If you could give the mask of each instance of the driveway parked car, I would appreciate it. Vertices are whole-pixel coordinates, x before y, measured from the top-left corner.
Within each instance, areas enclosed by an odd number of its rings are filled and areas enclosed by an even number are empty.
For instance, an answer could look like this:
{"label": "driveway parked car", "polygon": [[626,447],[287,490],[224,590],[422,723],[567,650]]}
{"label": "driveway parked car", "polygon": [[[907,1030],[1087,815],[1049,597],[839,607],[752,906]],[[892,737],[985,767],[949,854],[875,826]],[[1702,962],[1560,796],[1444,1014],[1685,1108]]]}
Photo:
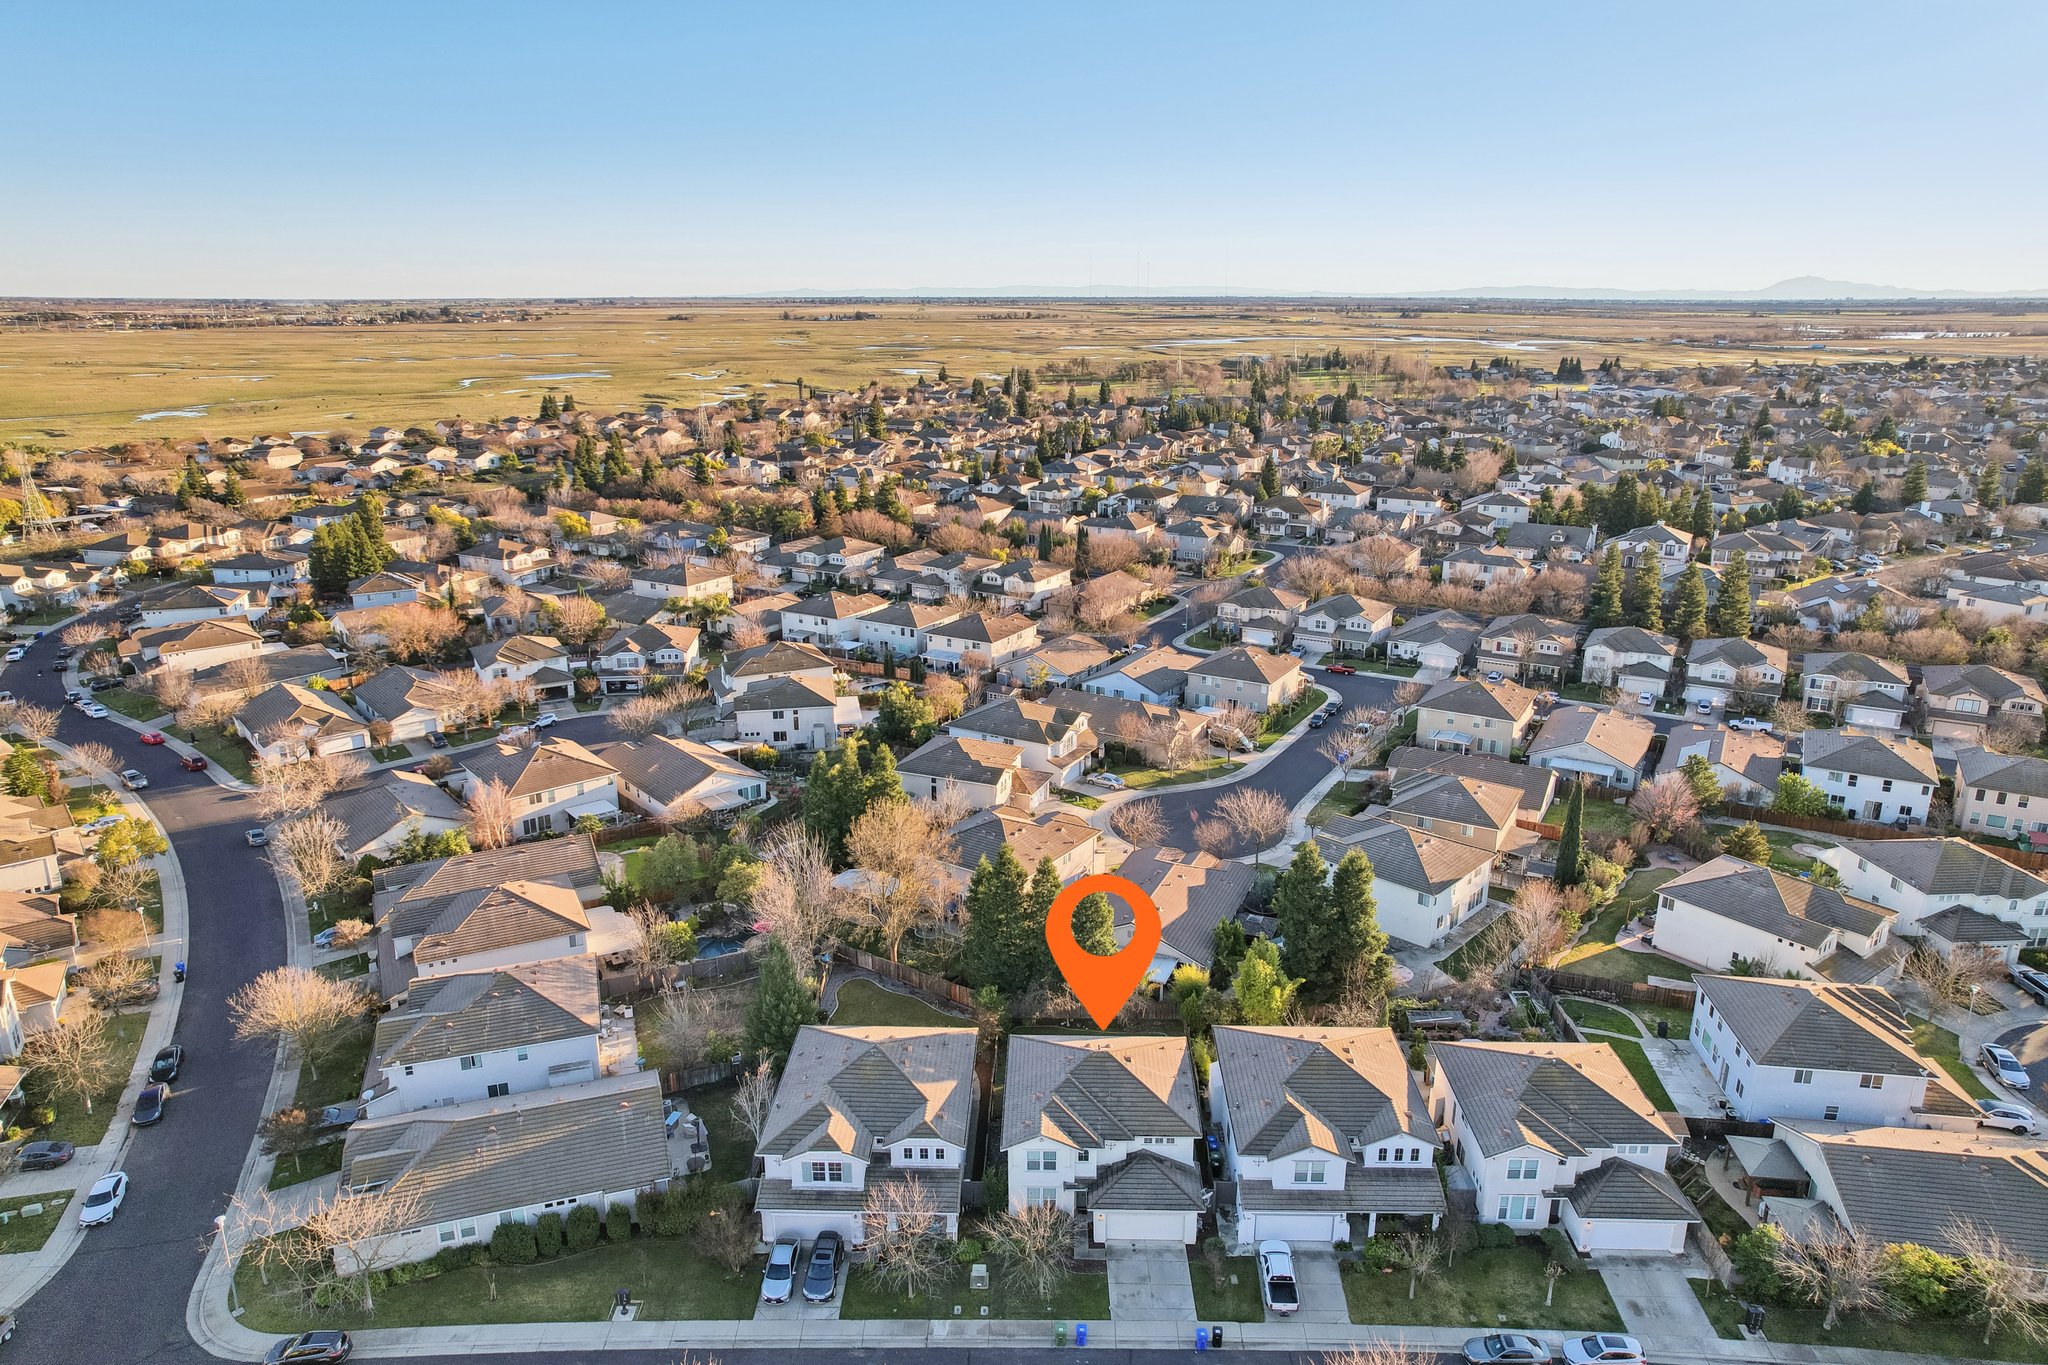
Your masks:
{"label": "driveway parked car", "polygon": [[2014,984],[2040,1003],[2048,1006],[2048,975],[2029,967],[2015,965],[2010,970],[2010,976]]}
{"label": "driveway parked car", "polygon": [[835,1291],[838,1271],[844,1256],[843,1240],[837,1231],[827,1230],[821,1233],[813,1245],[803,1286],[803,1297],[808,1302],[829,1302]]}
{"label": "driveway parked car", "polygon": [[81,1227],[91,1227],[111,1222],[117,1214],[129,1185],[129,1180],[125,1172],[116,1170],[103,1177],[92,1186],[80,1207],[78,1222]]}
{"label": "driveway parked car", "polygon": [[532,727],[536,730],[550,728],[556,724],[558,719],[555,713],[545,711],[538,714],[532,723]]}
{"label": "driveway parked car", "polygon": [[449,743],[446,735],[439,731],[434,731],[428,737],[429,746],[436,749],[447,748]]}
{"label": "driveway parked car", "polygon": [[1986,1070],[2002,1083],[2017,1090],[2026,1090],[2033,1084],[2030,1075],[2011,1051],[1995,1043],[1985,1043],[1981,1049],[1980,1062]]}
{"label": "driveway parked car", "polygon": [[1734,730],[1767,733],[1772,732],[1774,727],[1771,721],[1759,717],[1749,716],[1742,716],[1728,722],[1729,727]]}
{"label": "driveway parked car", "polygon": [[58,1168],[70,1162],[76,1153],[73,1143],[62,1141],[37,1141],[25,1145],[19,1149],[16,1160],[20,1170],[42,1170]]}
{"label": "driveway parked car", "polygon": [[150,1073],[152,1081],[168,1083],[176,1081],[180,1073],[185,1054],[183,1044],[173,1043],[160,1049],[153,1060]]}
{"label": "driveway parked car", "polygon": [[1262,1301],[1269,1312],[1290,1315],[1300,1307],[1297,1283],[1294,1275],[1289,1244],[1278,1239],[1259,1242],[1257,1251]]}
{"label": "driveway parked car", "polygon": [[765,1303],[787,1303],[792,1291],[797,1263],[801,1250],[801,1240],[793,1236],[785,1236],[778,1239],[771,1249],[764,1272],[760,1297]]}
{"label": "driveway parked car", "polygon": [[107,718],[110,713],[107,707],[97,702],[87,701],[79,709],[87,718],[100,719]]}
{"label": "driveway parked car", "polygon": [[153,1084],[144,1088],[138,1096],[130,1122],[135,1126],[152,1126],[162,1119],[169,1088],[161,1084]]}
{"label": "driveway parked car", "polygon": [[326,1365],[347,1360],[352,1353],[352,1340],[347,1332],[332,1330],[319,1330],[306,1332],[282,1339],[271,1347],[265,1357],[266,1365]]}
{"label": "driveway parked car", "polygon": [[1470,1365],[1547,1365],[1553,1358],[1550,1349],[1539,1340],[1522,1334],[1498,1333],[1471,1339],[1463,1347],[1464,1360]]}
{"label": "driveway parked car", "polygon": [[266,828],[251,828],[245,832],[245,840],[250,847],[263,847],[270,841]]}
{"label": "driveway parked car", "polygon": [[1978,1104],[1982,1112],[1977,1122],[1979,1127],[2001,1128],[2016,1133],[2032,1135],[2038,1132],[2038,1118],[2028,1107],[2013,1102],[1996,1100],[1979,1100]]}
{"label": "driveway parked car", "polygon": [[1505,676],[1503,672],[1497,670],[1488,672],[1485,676],[1485,681],[1490,684],[1499,684],[1505,682]]}
{"label": "driveway parked car", "polygon": [[1645,1365],[1640,1343],[1634,1337],[1612,1333],[1600,1333],[1576,1338],[1567,1338],[1563,1344],[1564,1360],[1572,1365]]}
{"label": "driveway parked car", "polygon": [[1099,772],[1089,775],[1085,780],[1087,784],[1113,790],[1122,790],[1126,784],[1122,778],[1114,774],[1106,772]]}

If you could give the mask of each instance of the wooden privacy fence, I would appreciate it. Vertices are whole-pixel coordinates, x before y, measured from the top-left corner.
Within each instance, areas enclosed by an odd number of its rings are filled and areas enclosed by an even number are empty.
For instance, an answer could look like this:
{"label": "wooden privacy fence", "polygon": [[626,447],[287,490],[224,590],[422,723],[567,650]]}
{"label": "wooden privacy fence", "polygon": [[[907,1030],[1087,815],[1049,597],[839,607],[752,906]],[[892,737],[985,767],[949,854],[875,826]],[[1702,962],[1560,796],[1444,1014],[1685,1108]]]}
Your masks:
{"label": "wooden privacy fence", "polygon": [[905,985],[938,1001],[964,1009],[973,1006],[973,992],[962,984],[894,962],[843,944],[836,944],[833,949],[834,958],[856,968]]}
{"label": "wooden privacy fence", "polygon": [[1775,825],[1786,828],[1828,833],[1844,838],[1873,839],[1898,839],[1930,837],[1930,828],[1914,825],[1902,831],[1892,826],[1851,820],[1791,815],[1771,808],[1727,802],[1722,808],[1724,814],[1733,819],[1753,821],[1763,825]]}
{"label": "wooden privacy fence", "polygon": [[1678,988],[1664,987],[1560,970],[1543,972],[1550,992],[1592,996],[1604,996],[1621,1001],[1660,1005],[1689,1011],[1695,1003],[1696,990],[1690,987]]}
{"label": "wooden privacy fence", "polygon": [[1545,823],[1539,820],[1518,817],[1515,825],[1519,829],[1536,833],[1540,838],[1552,841],[1559,841],[1562,837],[1563,830],[1561,825]]}

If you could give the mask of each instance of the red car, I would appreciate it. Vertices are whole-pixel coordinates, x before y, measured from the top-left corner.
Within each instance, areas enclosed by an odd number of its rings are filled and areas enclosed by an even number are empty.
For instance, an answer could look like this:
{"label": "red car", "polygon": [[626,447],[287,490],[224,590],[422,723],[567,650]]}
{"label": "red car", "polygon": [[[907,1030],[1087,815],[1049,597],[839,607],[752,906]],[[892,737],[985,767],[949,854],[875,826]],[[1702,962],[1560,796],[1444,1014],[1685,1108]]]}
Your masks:
{"label": "red car", "polygon": [[1335,675],[1354,675],[1357,671],[1354,666],[1341,663],[1334,663],[1325,666],[1324,672]]}
{"label": "red car", "polygon": [[159,732],[146,732],[140,736],[141,742],[146,745],[160,746],[166,743],[165,736]]}
{"label": "red car", "polygon": [[181,765],[185,770],[195,772],[204,770],[208,767],[207,759],[197,754],[181,757]]}

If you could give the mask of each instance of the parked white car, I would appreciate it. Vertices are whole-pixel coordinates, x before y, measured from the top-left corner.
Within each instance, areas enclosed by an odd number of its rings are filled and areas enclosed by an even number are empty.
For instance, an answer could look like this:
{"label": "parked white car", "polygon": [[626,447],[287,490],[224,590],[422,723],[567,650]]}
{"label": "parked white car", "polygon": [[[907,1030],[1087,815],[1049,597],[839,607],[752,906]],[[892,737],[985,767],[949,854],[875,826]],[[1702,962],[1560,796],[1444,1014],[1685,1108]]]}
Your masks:
{"label": "parked white car", "polygon": [[1582,1337],[1568,1338],[1563,1342],[1563,1358],[1570,1365],[1646,1365],[1639,1341],[1631,1336],[1615,1333],[1599,1333]]}
{"label": "parked white car", "polygon": [[2025,1090],[2031,1087],[2032,1079],[2025,1068],[2011,1051],[1995,1043],[1985,1043],[1981,1049],[1980,1060],[1983,1068],[2003,1084],[2018,1090]]}
{"label": "parked white car", "polygon": [[81,1227],[91,1227],[109,1223],[113,1220],[125,1197],[130,1180],[125,1172],[116,1169],[93,1184],[80,1208],[78,1222]]}
{"label": "parked white car", "polygon": [[2011,1102],[1996,1100],[1979,1100],[1982,1113],[1977,1121],[1979,1127],[1998,1128],[2021,1134],[2033,1135],[2040,1131],[2037,1116],[2026,1106]]}
{"label": "parked white car", "polygon": [[27,651],[26,646],[17,645],[7,650],[5,657],[5,662],[15,662],[24,659]]}
{"label": "parked white car", "polygon": [[1089,775],[1085,780],[1087,784],[1112,790],[1121,790],[1126,787],[1126,783],[1121,777],[1106,771],[1100,771]]}
{"label": "parked white car", "polygon": [[1742,716],[1728,722],[1729,727],[1734,730],[1767,733],[1772,732],[1774,727],[1771,721],[1758,717]]}
{"label": "parked white car", "polygon": [[1262,1300],[1268,1312],[1290,1315],[1299,1309],[1298,1285],[1293,1271],[1290,1244],[1279,1240],[1266,1240],[1259,1243],[1257,1252]]}

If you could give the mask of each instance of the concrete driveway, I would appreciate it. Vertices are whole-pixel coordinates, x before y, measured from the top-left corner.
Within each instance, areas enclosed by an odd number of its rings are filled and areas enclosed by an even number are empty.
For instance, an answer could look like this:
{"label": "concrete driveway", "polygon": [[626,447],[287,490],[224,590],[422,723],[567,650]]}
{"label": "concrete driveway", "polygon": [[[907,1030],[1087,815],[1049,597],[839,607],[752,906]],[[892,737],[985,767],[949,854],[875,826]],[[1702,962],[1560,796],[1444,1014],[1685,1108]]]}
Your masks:
{"label": "concrete driveway", "polygon": [[1683,1339],[1709,1339],[1715,1334],[1712,1326],[1688,1282],[1688,1261],[1678,1257],[1595,1253],[1590,1262],[1602,1276],[1622,1318],[1627,1332],[1645,1343]]}
{"label": "concrete driveway", "polygon": [[1332,1252],[1295,1248],[1293,1256],[1299,1302],[1297,1312],[1282,1319],[1268,1312],[1267,1321],[1289,1320],[1308,1323],[1348,1325],[1351,1321],[1336,1256]]}
{"label": "concrete driveway", "polygon": [[1114,1242],[1108,1246],[1108,1277],[1111,1318],[1118,1322],[1151,1322],[1183,1324],[1194,1322],[1196,1313],[1188,1259],[1181,1246]]}

